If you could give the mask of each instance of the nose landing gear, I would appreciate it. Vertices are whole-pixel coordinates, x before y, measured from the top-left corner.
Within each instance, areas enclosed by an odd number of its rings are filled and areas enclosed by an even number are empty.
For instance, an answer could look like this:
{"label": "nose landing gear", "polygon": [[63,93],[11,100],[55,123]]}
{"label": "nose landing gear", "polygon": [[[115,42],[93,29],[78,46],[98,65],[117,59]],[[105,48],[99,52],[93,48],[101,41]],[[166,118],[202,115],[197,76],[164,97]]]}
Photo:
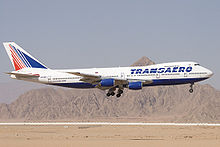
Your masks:
{"label": "nose landing gear", "polygon": [[189,91],[191,93],[193,93],[193,87],[194,83],[191,83]]}

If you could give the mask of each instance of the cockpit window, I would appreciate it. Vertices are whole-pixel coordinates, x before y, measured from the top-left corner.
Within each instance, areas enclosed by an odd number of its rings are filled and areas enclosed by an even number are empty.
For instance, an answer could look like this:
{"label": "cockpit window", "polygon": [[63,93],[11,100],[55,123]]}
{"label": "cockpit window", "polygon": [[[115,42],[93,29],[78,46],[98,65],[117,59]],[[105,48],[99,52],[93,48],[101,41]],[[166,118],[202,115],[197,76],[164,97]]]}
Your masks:
{"label": "cockpit window", "polygon": [[194,64],[195,66],[199,66],[201,64]]}

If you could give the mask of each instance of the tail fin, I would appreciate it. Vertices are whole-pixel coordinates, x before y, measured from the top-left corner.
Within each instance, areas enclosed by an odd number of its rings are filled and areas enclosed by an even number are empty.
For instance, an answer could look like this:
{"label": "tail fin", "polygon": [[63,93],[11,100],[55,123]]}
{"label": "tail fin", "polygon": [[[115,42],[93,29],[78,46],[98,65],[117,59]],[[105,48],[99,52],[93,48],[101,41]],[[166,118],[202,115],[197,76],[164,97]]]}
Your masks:
{"label": "tail fin", "polygon": [[27,52],[24,50],[19,46],[16,43],[12,42],[4,42],[3,44],[11,61],[13,66],[16,71],[24,68],[42,68],[46,69],[47,67],[41,63]]}

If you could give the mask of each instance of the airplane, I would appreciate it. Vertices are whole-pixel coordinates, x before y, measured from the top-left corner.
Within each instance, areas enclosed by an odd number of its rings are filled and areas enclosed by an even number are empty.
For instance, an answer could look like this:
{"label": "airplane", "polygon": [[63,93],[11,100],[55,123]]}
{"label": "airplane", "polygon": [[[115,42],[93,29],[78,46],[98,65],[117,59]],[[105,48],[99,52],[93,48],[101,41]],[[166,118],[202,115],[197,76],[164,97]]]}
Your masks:
{"label": "airplane", "polygon": [[4,42],[3,44],[15,70],[8,73],[13,79],[28,81],[51,85],[61,86],[71,88],[78,88],[82,89],[89,88],[96,88],[109,91],[106,93],[107,97],[116,95],[116,97],[120,97],[122,94],[124,89],[127,88],[131,90],[139,90],[144,87],[153,86],[169,85],[190,84],[189,92],[192,93],[194,83],[210,78],[213,74],[213,72],[206,68],[195,62],[174,62],[151,65],[146,66],[128,67],[97,68],[79,69],[51,69],[46,66],[31,55],[19,46],[14,42]]}

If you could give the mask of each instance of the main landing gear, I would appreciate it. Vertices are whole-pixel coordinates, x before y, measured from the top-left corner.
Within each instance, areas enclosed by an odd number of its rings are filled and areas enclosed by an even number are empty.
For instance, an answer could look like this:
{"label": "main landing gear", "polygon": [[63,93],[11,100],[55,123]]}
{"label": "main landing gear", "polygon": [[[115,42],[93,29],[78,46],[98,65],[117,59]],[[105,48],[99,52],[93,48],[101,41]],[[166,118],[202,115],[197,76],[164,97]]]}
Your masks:
{"label": "main landing gear", "polygon": [[[115,94],[115,92],[113,92],[117,89],[115,88],[111,88],[113,89],[109,89],[108,93],[105,95],[109,97],[110,96],[114,96]],[[116,96],[117,97],[119,98],[123,92],[123,89],[118,89]]]}
{"label": "main landing gear", "polygon": [[194,83],[191,83],[189,91],[191,93],[193,93],[193,87]]}
{"label": "main landing gear", "polygon": [[118,89],[118,91],[116,97],[118,97],[119,98],[123,92],[123,90],[122,89]]}
{"label": "main landing gear", "polygon": [[115,92],[113,92],[117,89],[115,87],[110,89],[109,89],[108,93],[106,94],[109,98],[109,96],[114,96],[115,94]]}
{"label": "main landing gear", "polygon": [[115,94],[115,92],[109,92],[106,94],[109,98],[109,96],[114,96]]}

